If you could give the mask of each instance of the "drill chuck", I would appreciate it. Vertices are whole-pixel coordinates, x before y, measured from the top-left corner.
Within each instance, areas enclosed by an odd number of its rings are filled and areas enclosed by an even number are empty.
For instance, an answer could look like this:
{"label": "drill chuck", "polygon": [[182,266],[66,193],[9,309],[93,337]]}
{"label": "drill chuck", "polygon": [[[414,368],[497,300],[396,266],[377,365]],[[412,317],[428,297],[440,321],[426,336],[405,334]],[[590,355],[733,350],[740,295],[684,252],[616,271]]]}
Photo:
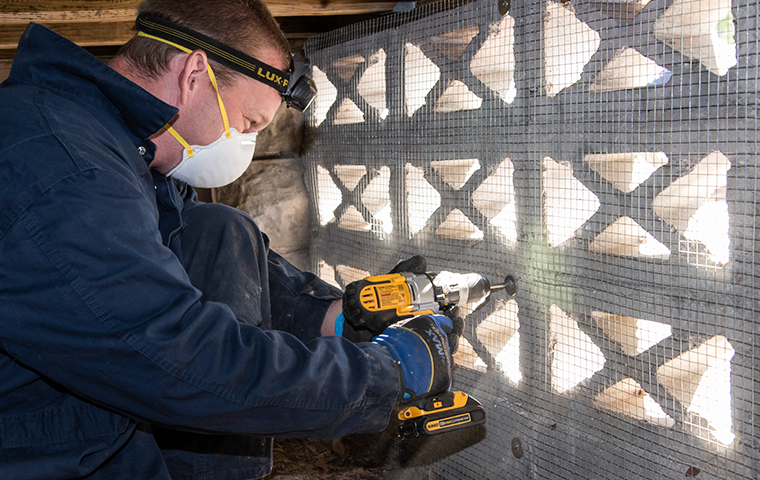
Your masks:
{"label": "drill chuck", "polygon": [[509,296],[514,296],[517,290],[517,285],[516,281],[513,276],[509,275],[504,278],[504,283],[498,284],[493,284],[489,287],[491,292],[500,290],[504,289]]}
{"label": "drill chuck", "polygon": [[504,283],[498,284],[491,284],[488,279],[476,273],[460,274],[448,272],[442,272],[433,277],[433,284],[441,289],[442,297],[438,300],[441,307],[454,305],[461,306],[480,302],[487,298],[492,291],[505,290],[511,297],[516,291],[516,280],[511,276],[505,277]]}

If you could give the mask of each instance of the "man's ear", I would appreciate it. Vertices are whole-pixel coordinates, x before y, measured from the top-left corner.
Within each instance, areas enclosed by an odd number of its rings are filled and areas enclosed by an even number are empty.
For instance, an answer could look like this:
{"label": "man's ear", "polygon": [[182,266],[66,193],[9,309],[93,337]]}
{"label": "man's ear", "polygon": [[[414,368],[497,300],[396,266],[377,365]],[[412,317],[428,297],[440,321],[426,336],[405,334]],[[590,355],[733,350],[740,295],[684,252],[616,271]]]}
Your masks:
{"label": "man's ear", "polygon": [[180,97],[181,104],[186,104],[194,93],[198,91],[198,87],[203,78],[207,76],[208,62],[206,54],[201,50],[195,50],[188,55],[185,59],[179,79]]}

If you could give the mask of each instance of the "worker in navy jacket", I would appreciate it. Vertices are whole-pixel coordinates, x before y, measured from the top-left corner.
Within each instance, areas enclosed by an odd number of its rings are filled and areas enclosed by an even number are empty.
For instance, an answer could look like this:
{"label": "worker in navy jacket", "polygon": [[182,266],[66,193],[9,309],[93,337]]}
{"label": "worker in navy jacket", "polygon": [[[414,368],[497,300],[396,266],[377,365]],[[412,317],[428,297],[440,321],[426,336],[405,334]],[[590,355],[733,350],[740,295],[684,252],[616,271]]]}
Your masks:
{"label": "worker in navy jacket", "polygon": [[[233,181],[249,163],[256,132],[268,124],[288,91],[276,74],[289,75],[287,43],[266,9],[259,1],[150,0],[139,8],[145,22],[140,34],[108,65],[44,27],[31,23],[20,41],[9,79],[0,86],[0,351],[0,479],[106,478],[110,479],[258,478],[271,472],[271,437],[332,437],[384,429],[401,391],[421,394],[449,386],[449,366],[416,374],[405,367],[416,354],[397,341],[353,343],[339,336],[327,336],[340,309],[341,291],[296,268],[272,251],[250,217],[232,208],[198,202],[190,185],[215,186]],[[268,83],[212,60],[230,52],[273,72]],[[187,31],[196,33],[204,48],[189,48],[180,42]],[[412,387],[422,377],[423,388]],[[236,34],[248,27],[249,36]]]}

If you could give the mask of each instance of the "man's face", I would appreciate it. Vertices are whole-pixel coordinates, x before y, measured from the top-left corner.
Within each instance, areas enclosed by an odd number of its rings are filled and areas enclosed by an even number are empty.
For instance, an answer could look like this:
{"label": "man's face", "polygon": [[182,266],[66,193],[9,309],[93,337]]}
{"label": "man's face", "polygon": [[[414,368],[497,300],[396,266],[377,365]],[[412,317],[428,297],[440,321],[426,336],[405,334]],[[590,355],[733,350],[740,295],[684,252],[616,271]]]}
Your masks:
{"label": "man's face", "polygon": [[[243,133],[258,132],[270,124],[282,101],[280,92],[261,82],[246,76],[237,76],[237,80],[230,85],[221,87],[221,94],[228,114],[230,125]],[[275,53],[268,58],[263,58],[262,61],[279,69],[285,71],[288,66],[283,66],[281,61],[278,61],[278,57]]]}
{"label": "man's face", "polygon": [[[228,117],[230,127],[235,129],[242,133],[250,133],[259,131],[266,127],[272,120],[282,101],[282,97],[278,91],[267,85],[249,77],[236,74],[234,80],[225,84],[219,85],[220,94]],[[194,125],[193,139],[191,143],[199,145],[207,145],[218,139],[224,131],[221,114],[215,91],[208,85],[202,98],[193,110]],[[269,53],[265,51],[260,60],[283,71],[287,69],[274,51]]]}

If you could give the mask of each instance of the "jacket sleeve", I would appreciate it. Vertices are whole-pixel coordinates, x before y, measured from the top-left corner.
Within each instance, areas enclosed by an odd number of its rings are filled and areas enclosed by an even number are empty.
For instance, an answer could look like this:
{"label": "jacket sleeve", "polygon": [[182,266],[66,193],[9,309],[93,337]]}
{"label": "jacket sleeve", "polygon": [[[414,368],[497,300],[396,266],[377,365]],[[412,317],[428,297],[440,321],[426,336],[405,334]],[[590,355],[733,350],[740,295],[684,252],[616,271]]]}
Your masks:
{"label": "jacket sleeve", "polygon": [[0,293],[11,306],[5,315],[2,337],[4,348],[20,363],[89,401],[149,422],[198,431],[248,433],[257,435],[326,437],[382,430],[386,425],[398,393],[399,380],[391,358],[383,348],[373,344],[354,345],[342,338],[317,338],[305,343],[287,332],[265,330],[239,323],[226,305],[200,301],[201,293],[192,287],[179,261],[160,241],[154,204],[126,177],[105,170],[93,169],[74,174],[57,182],[20,215],[2,240],[3,259],[0,265]]}
{"label": "jacket sleeve", "polygon": [[273,328],[279,330],[290,332],[303,341],[319,337],[322,323],[327,310],[333,302],[342,298],[342,291],[321,279],[313,273],[301,271],[275,252],[270,251],[268,257],[270,291],[272,295],[271,309]]}
{"label": "jacket sleeve", "polygon": [[[180,245],[182,263],[192,283],[203,292],[202,300],[218,301],[229,306],[240,322],[260,325],[264,328],[288,332],[305,342],[318,337],[325,314],[331,305],[342,298],[342,290],[324,281],[311,272],[300,270],[269,247],[269,241],[265,233],[260,231],[253,218],[245,212],[225,205],[199,202],[191,187],[179,182],[178,189],[183,199],[183,217],[187,225],[177,237]],[[265,299],[254,301],[258,291]],[[208,230],[221,232],[208,236]]]}

